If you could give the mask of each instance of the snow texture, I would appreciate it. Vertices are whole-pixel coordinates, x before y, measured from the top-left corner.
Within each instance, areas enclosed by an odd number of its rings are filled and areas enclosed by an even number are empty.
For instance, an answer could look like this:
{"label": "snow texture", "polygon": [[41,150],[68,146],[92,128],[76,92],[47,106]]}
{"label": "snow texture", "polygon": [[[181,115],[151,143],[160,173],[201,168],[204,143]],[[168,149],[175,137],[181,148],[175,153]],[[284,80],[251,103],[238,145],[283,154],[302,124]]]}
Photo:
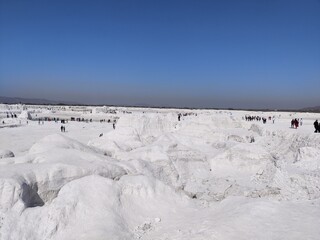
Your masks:
{"label": "snow texture", "polygon": [[[0,129],[0,240],[47,240],[158,239],[217,239],[221,240],[240,239],[320,239],[320,134],[313,133],[313,121],[320,116],[312,113],[252,112],[213,110],[149,109],[129,108],[7,105],[1,104],[0,109],[1,122],[6,121]],[[60,122],[51,121],[39,124],[37,120],[24,124],[8,124],[7,112],[13,112],[26,119],[36,119],[40,117],[78,118],[93,119],[92,122],[69,122],[65,124],[66,132],[60,133]],[[242,118],[246,115],[275,116],[275,124],[271,120],[264,124],[258,121],[247,122]],[[303,125],[296,129],[290,128],[291,118],[303,118]],[[178,122],[178,113],[183,114]],[[114,130],[112,124],[117,119]],[[113,120],[108,122],[100,119]]]}

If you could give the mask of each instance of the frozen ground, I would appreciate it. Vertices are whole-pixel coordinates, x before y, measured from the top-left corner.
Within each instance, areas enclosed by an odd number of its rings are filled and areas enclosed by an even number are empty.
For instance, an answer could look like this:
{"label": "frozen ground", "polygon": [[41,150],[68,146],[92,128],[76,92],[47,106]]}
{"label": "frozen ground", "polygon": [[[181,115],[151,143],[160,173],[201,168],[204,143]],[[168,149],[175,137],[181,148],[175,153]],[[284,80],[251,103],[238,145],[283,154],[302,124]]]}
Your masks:
{"label": "frozen ground", "polygon": [[[17,105],[0,105],[0,240],[54,240],[155,239],[247,239],[320,239],[320,134],[313,133],[313,121],[320,118],[319,114],[307,113],[259,112],[159,109],[21,106]],[[39,122],[36,118],[69,118],[93,119],[87,123],[70,121],[65,124],[66,132],[60,133],[61,123],[53,121]],[[243,118],[246,114],[275,117],[275,123],[247,122]],[[296,129],[290,128],[291,118],[303,118],[303,125]],[[191,113],[178,120],[178,113]],[[112,128],[112,120],[117,120],[116,129]],[[16,114],[17,118],[6,118],[8,114]]]}

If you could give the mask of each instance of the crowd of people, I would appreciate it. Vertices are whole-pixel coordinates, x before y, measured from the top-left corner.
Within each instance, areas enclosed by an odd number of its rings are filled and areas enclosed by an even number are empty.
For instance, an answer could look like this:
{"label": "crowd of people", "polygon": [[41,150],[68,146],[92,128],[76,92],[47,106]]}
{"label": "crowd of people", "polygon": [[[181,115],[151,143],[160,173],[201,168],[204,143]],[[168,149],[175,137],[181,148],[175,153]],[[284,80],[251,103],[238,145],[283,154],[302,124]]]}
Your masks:
{"label": "crowd of people", "polygon": [[17,118],[17,115],[14,113],[6,113],[8,119],[9,118],[11,117],[12,118]]}
{"label": "crowd of people", "polygon": [[193,116],[191,115],[197,116],[197,113],[189,112],[187,113],[185,113],[181,114],[183,113],[178,113],[178,121],[180,121],[182,116],[186,117],[187,116]]}
{"label": "crowd of people", "polygon": [[268,118],[264,117],[256,116],[252,116],[246,115],[245,118],[246,121],[258,121],[258,122],[262,121],[264,125],[265,123],[266,125],[267,119],[272,120],[273,124],[275,121],[275,117],[273,116],[274,117],[269,116]]}
{"label": "crowd of people", "polygon": [[[269,116],[267,119],[266,117],[254,116],[246,115],[246,116],[242,118],[245,119],[247,121],[263,121],[261,122],[266,123],[267,120],[272,120],[274,124],[275,118],[274,116],[272,117]],[[291,120],[291,128],[297,129],[298,127],[303,125],[303,119],[301,118],[295,118]],[[315,131],[313,132],[317,133],[320,133],[320,124],[317,119],[314,123],[314,127]]]}
{"label": "crowd of people", "polygon": [[259,116],[252,116],[246,115],[245,118],[246,121],[260,121],[263,119]]}
{"label": "crowd of people", "polygon": [[291,128],[293,128],[297,129],[299,126],[299,121],[296,117],[295,119],[292,119],[291,122]]}

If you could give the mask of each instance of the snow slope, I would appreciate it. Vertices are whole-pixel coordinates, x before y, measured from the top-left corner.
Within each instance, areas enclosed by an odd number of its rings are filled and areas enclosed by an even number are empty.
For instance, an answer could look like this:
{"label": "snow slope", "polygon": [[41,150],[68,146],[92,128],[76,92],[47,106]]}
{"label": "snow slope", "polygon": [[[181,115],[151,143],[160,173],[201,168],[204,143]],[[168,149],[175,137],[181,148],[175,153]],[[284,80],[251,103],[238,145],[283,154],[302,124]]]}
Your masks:
{"label": "snow slope", "polygon": [[[60,123],[46,122],[44,126],[32,121],[28,124],[14,127],[5,126],[0,129],[0,239],[42,239],[227,239],[320,239],[320,134],[313,133],[312,123],[319,115],[308,113],[273,113],[230,111],[113,108],[113,117],[118,120],[114,131],[111,123],[86,123],[70,122],[65,124],[67,131],[59,134]],[[276,116],[275,123],[249,122],[242,119],[246,114],[264,116]],[[69,116],[71,110],[39,108],[35,111],[40,115],[44,112],[53,116]],[[290,129],[291,118],[303,118],[303,125],[296,129]],[[110,117],[110,113],[95,112],[82,115],[92,118]],[[177,119],[178,113],[182,113],[181,122]],[[9,107],[3,104],[4,111],[8,111]]]}

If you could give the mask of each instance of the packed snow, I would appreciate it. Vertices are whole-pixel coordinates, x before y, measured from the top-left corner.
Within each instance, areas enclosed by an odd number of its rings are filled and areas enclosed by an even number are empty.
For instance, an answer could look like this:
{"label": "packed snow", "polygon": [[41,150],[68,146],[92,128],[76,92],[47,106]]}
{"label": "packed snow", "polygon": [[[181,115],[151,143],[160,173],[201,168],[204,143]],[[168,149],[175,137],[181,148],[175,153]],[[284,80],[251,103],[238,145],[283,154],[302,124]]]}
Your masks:
{"label": "packed snow", "polygon": [[[234,239],[291,239],[320,239],[320,133],[314,133],[313,123],[320,115],[315,113],[261,112],[214,110],[160,109],[111,107],[11,105],[0,104],[0,240],[49,240],[162,239],[192,239],[196,240],[211,239],[227,240]],[[291,127],[291,119],[299,119],[299,127]],[[248,122],[247,116],[260,116]],[[65,126],[66,132],[61,132],[61,126]]]}

